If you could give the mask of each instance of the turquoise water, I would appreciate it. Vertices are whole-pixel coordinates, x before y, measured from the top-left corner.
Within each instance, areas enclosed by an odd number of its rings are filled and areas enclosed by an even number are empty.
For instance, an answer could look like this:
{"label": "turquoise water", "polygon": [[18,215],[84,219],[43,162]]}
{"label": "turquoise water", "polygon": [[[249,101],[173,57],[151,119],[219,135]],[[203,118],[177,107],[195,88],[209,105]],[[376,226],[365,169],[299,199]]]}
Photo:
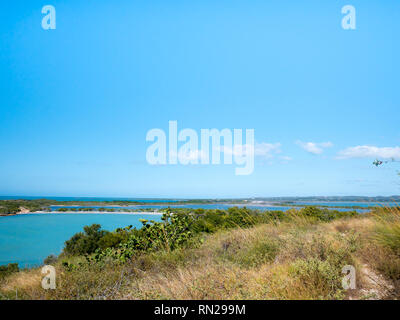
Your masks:
{"label": "turquoise water", "polygon": [[396,206],[398,205],[394,202],[354,202],[356,201],[348,202],[329,201],[325,202],[309,202],[295,201],[294,204],[308,205],[323,206],[337,206],[358,207],[366,207],[364,208],[371,207],[376,207],[374,206],[381,207],[387,207]]}
{"label": "turquoise water", "polygon": [[[96,223],[100,224],[103,229],[111,231],[119,227],[124,227],[130,225],[141,228],[140,218],[151,220],[160,220],[161,216],[141,214],[134,215],[128,214],[107,214],[57,213],[58,214],[51,213],[49,214],[35,214],[19,215],[4,217],[0,217],[0,265],[16,262],[22,267],[30,267],[41,264],[46,257],[51,254],[58,255],[62,250],[65,241],[69,239],[74,234],[82,230],[85,225]],[[198,205],[171,205],[170,207],[214,209],[226,209],[233,206],[232,204],[200,204]],[[257,209],[262,211],[269,210],[280,210],[284,211],[292,207],[277,206],[246,205],[251,209]],[[149,208],[154,209],[165,208],[165,205],[141,205],[139,206],[129,206],[132,208]],[[361,212],[367,211],[360,209],[355,210]],[[336,209],[341,211],[345,211],[349,209]],[[121,207],[113,207],[116,209],[121,209]],[[51,207],[54,210],[58,207]],[[236,205],[240,207],[245,205]],[[94,206],[91,208],[100,208]]]}
{"label": "turquoise water", "polygon": [[284,211],[292,207],[286,206],[265,206],[255,205],[233,204],[198,204],[172,205],[174,204],[168,205],[150,204],[148,205],[138,205],[122,206],[124,207],[118,206],[106,206],[108,207],[100,206],[50,206],[51,211],[57,211],[57,209],[61,207],[66,208],[91,208],[95,209],[104,208],[119,210],[122,209],[149,209],[154,210],[168,207],[173,208],[181,208],[204,209],[216,209],[225,210],[231,207],[237,206],[238,207],[243,207],[245,206],[250,209],[255,209],[263,211],[268,210],[280,210]]}
{"label": "turquoise water", "polygon": [[[285,211],[294,207],[290,206],[280,206],[266,205],[232,204],[202,204],[168,205],[154,205],[150,204],[148,205],[135,205],[119,207],[117,206],[106,206],[108,207],[100,206],[62,206],[64,208],[91,208],[95,209],[104,208],[119,210],[128,209],[148,209],[152,210],[166,208],[166,207],[175,208],[181,208],[204,209],[216,209],[225,210],[231,207],[237,206],[238,207],[246,207],[250,209],[264,211],[268,210],[275,211]],[[61,206],[49,206],[52,211],[56,211]],[[334,208],[334,210],[343,211],[347,211],[352,209],[340,208]],[[359,212],[363,212],[368,211],[361,209],[355,209]]]}
{"label": "turquoise water", "polygon": [[62,250],[65,241],[78,232],[82,231],[83,227],[95,223],[100,224],[103,229],[111,231],[119,227],[124,227],[130,225],[140,228],[142,225],[139,220],[140,218],[159,221],[161,216],[157,215],[152,215],[110,214],[56,214],[31,214],[0,217],[0,265],[18,262],[20,267],[30,267],[40,265],[46,257],[52,254],[58,255]]}

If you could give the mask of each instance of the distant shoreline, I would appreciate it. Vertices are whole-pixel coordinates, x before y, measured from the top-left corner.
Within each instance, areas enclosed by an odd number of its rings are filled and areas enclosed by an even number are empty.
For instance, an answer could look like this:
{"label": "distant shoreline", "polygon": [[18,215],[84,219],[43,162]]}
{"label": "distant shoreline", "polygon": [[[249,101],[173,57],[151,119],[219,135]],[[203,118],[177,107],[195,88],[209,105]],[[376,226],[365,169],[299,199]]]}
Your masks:
{"label": "distant shoreline", "polygon": [[164,213],[154,211],[144,212],[137,212],[139,211],[133,212],[121,212],[93,211],[78,211],[80,212],[72,211],[60,212],[54,211],[50,212],[44,211],[38,211],[34,212],[28,212],[12,214],[4,215],[0,215],[1,216],[6,216],[27,215],[36,215],[49,214],[53,215],[62,214],[108,214],[135,215],[161,215]]}
{"label": "distant shoreline", "polygon": [[[277,202],[262,200],[250,199],[239,202],[232,200],[198,203],[188,201],[185,203],[176,202],[172,203],[147,203],[143,204],[135,203],[106,203],[102,202],[66,203],[49,203],[45,200],[16,200],[8,201],[0,200],[0,207],[3,211],[0,216],[7,216],[25,214],[47,214],[62,213],[71,214],[75,213],[88,214],[130,214],[134,215],[143,214],[148,214],[161,215],[165,208],[169,208],[202,209],[206,210],[211,209],[217,209],[226,210],[231,207],[247,207],[254,210],[280,210],[285,211],[291,208],[298,210],[304,207],[311,206],[315,206],[322,209],[337,210],[356,210],[363,213],[376,207],[396,206],[396,201],[387,202],[349,201],[324,201],[318,200],[291,202]],[[5,212],[2,203],[11,207],[9,214]],[[14,207],[19,206],[19,211]],[[361,203],[367,204],[361,206]]]}
{"label": "distant shoreline", "polygon": [[50,207],[84,207],[105,207],[103,208],[112,207],[124,208],[129,207],[142,207],[147,205],[151,206],[155,206],[155,205],[159,206],[163,206],[167,207],[172,205],[175,206],[182,206],[186,204],[163,204],[155,203],[151,203],[149,204],[142,204],[122,205],[115,205],[111,204],[103,205],[86,205],[72,204],[74,205],[64,204],[50,205]]}

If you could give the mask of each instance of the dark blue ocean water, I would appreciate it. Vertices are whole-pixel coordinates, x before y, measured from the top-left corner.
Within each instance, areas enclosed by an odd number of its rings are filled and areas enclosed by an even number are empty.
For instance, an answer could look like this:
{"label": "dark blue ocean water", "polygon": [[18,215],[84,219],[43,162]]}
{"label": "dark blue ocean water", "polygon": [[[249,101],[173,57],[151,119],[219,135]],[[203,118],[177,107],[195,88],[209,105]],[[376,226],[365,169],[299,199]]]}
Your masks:
{"label": "dark blue ocean water", "polygon": [[145,203],[148,202],[152,203],[163,202],[176,202],[181,200],[173,199],[164,199],[156,198],[158,199],[146,198],[122,198],[100,197],[47,197],[27,196],[0,196],[0,200],[19,200],[17,199],[31,200],[44,199],[60,201],[101,201],[105,202],[114,201],[124,201],[141,202]]}

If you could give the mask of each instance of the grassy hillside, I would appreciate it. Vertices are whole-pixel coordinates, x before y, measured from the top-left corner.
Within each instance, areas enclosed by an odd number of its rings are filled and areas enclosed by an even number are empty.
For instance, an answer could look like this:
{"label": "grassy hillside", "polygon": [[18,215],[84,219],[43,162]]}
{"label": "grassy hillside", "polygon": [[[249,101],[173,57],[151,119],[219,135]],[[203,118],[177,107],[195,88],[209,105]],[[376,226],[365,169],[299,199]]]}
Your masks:
{"label": "grassy hillside", "polygon": [[[57,290],[42,290],[40,269],[21,271],[6,276],[0,282],[0,297],[4,299],[308,299],[398,299],[400,295],[400,214],[398,209],[382,210],[366,215],[355,215],[351,213],[338,213],[333,215],[324,210],[306,208],[297,211],[293,210],[275,217],[248,212],[212,213],[202,212],[182,228],[183,224],[178,223],[179,229],[168,219],[154,228],[148,222],[144,222],[144,231],[119,230],[120,242],[95,250],[89,255],[69,254],[65,253],[54,262],[57,272]],[[347,291],[342,288],[342,269],[343,265],[353,265],[356,270],[356,289]],[[138,247],[132,239],[142,240],[151,234],[154,241]],[[78,240],[87,243],[89,235],[82,234]],[[136,246],[134,251],[130,250],[133,242]],[[168,227],[168,235],[161,235]],[[184,212],[184,218],[192,215]],[[158,237],[166,240],[157,242]]]}

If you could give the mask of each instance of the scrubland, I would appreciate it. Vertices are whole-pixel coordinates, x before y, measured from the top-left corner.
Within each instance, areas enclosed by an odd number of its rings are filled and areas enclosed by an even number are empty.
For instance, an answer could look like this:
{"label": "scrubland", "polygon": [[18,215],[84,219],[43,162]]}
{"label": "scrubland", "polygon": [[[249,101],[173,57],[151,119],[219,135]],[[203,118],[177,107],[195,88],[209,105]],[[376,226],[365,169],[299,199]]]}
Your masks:
{"label": "scrubland", "polygon": [[[333,214],[317,208],[304,208],[283,213],[260,213],[235,209],[230,212],[212,211],[168,213],[162,223],[143,222],[143,230],[120,229],[105,238],[91,252],[79,253],[79,245],[88,241],[88,235],[81,234],[70,247],[74,254],[65,252],[51,263],[56,269],[56,290],[44,290],[41,286],[42,275],[40,268],[19,271],[7,275],[0,279],[0,299],[7,299],[398,299],[400,295],[400,212],[398,208],[377,209],[368,214],[338,213]],[[343,275],[342,268],[346,265],[354,266],[356,273],[356,289],[344,290],[342,283]]]}

